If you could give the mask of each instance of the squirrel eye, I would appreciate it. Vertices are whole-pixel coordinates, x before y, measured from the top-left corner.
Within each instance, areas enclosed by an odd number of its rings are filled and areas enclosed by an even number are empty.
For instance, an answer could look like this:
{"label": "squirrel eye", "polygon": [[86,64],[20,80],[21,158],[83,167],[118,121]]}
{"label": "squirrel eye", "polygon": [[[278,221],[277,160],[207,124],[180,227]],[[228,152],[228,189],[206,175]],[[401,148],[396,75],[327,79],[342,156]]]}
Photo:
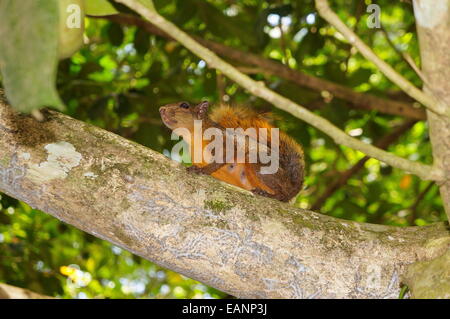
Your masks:
{"label": "squirrel eye", "polygon": [[188,103],[184,102],[179,105],[181,108],[188,109],[190,106]]}

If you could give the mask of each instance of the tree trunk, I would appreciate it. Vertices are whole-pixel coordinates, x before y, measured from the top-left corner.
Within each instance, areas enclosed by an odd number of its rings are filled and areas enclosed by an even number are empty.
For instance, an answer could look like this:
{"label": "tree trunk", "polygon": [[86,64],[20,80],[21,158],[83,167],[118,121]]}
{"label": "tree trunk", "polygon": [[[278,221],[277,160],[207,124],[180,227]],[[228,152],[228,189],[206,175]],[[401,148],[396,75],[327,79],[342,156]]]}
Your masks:
{"label": "tree trunk", "polygon": [[46,112],[46,122],[39,123],[30,117],[16,114],[0,100],[0,191],[21,200],[58,218],[65,222],[163,266],[238,297],[317,298],[397,298],[400,288],[400,279],[409,264],[438,257],[450,246],[450,235],[446,225],[441,223],[425,227],[410,227],[404,228],[360,223],[338,219],[301,209],[264,197],[260,197],[220,182],[210,177],[190,174],[180,165],[151,150],[113,134],[55,112]]}
{"label": "tree trunk", "polygon": [[426,93],[434,95],[437,100],[445,107],[448,117],[440,116],[428,111],[428,120],[434,160],[445,172],[446,176],[446,181],[440,185],[440,192],[445,210],[450,221],[450,83],[449,79],[450,73],[450,0],[414,0],[414,10],[420,45],[422,65],[422,70],[426,81],[424,89]]}

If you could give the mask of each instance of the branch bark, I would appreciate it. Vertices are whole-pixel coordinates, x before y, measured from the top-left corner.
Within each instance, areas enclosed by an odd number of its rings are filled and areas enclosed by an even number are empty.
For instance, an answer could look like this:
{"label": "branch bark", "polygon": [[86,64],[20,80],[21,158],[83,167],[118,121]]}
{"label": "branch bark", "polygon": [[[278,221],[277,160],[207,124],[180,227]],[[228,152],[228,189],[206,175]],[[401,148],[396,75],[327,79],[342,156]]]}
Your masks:
{"label": "branch bark", "polygon": [[12,109],[0,101],[0,191],[48,213],[65,222],[163,266],[239,297],[296,298],[397,298],[400,279],[408,264],[440,256],[450,246],[450,231],[444,223],[423,227],[404,228],[367,224],[341,220],[294,207],[268,198],[257,196],[209,177],[190,174],[181,166],[158,153],[111,133],[52,111],[45,112],[46,122],[40,123],[30,116],[14,114]]}
{"label": "branch bark", "polygon": [[[413,2],[420,45],[423,73],[427,80],[425,84],[425,91],[437,97],[447,113],[450,113],[450,84],[449,80],[450,58],[450,0],[426,1],[428,0],[416,0]],[[431,112],[428,112],[428,121],[430,129],[430,136],[435,164],[442,169],[446,178],[440,185],[440,193],[449,221],[450,219],[450,117],[439,116]]]}
{"label": "branch bark", "polygon": [[431,261],[427,261],[419,262],[409,267],[408,271],[405,276],[405,283],[411,288],[412,294],[412,298],[425,299],[450,299],[450,276],[449,272],[450,266],[450,249],[445,254]]}
{"label": "branch bark", "polygon": [[[414,119],[422,120],[426,120],[426,112],[421,108],[416,108],[410,103],[381,98],[370,94],[357,92],[348,87],[304,73],[299,70],[295,70],[276,61],[264,58],[258,55],[236,49],[220,43],[194,36],[195,40],[212,51],[228,59],[241,63],[257,67],[258,72],[262,72],[269,75],[283,78],[302,87],[308,88],[318,92],[327,91],[337,98],[350,102],[353,107],[368,110],[375,110],[383,113],[407,117]],[[126,14],[118,14],[109,16],[91,17],[106,19],[120,24],[136,26],[150,33],[164,38],[174,40],[170,35],[158,28],[158,26],[137,16]]]}
{"label": "branch bark", "polygon": [[168,21],[154,10],[145,6],[140,2],[136,0],[115,0],[116,2],[121,3],[129,7],[150,21],[154,23],[165,32],[170,34],[175,39],[182,44],[192,52],[203,59],[209,66],[217,69],[253,94],[271,103],[277,107],[308,123],[331,137],[336,143],[355,149],[395,167],[405,170],[422,178],[440,181],[444,178],[441,170],[433,166],[426,165],[408,160],[397,156],[354,138],[351,137],[327,120],[311,112],[304,107],[296,103],[267,88],[263,83],[257,82],[239,71],[234,67],[220,58],[211,51],[198,43],[187,34],[172,23]]}
{"label": "branch bark", "polygon": [[348,27],[346,25],[330,8],[327,0],[316,0],[316,7],[320,15],[340,32],[352,45],[358,49],[361,54],[376,65],[384,75],[403,90],[407,94],[422,104],[429,110],[437,114],[449,117],[450,115],[444,107],[435,99],[433,95],[427,94],[413,85],[413,84],[397,72],[388,64],[381,59]]}

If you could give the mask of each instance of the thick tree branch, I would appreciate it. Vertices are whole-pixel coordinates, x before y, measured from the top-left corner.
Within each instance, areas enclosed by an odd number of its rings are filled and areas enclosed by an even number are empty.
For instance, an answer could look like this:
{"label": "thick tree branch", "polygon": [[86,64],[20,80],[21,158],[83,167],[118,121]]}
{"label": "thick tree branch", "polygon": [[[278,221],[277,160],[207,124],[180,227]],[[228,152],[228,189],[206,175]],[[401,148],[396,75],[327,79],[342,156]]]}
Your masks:
{"label": "thick tree branch", "polygon": [[352,45],[358,49],[361,54],[376,65],[385,76],[398,86],[406,93],[413,98],[424,105],[429,110],[441,115],[449,116],[444,108],[430,95],[428,95],[419,89],[397,72],[388,64],[381,59],[343,22],[341,20],[330,8],[327,0],[316,0],[316,7],[320,15],[340,32]]}
{"label": "thick tree branch", "polygon": [[[232,48],[223,44],[198,37],[194,37],[196,41],[223,57],[230,59],[237,62],[254,66],[260,69],[264,73],[273,76],[283,78],[302,87],[305,87],[319,92],[326,91],[330,92],[333,96],[351,103],[352,107],[369,110],[375,110],[383,113],[402,116],[420,120],[426,119],[425,111],[421,108],[416,108],[410,103],[381,98],[370,94],[357,92],[348,87],[304,73],[299,70],[295,70],[276,61],[264,58],[258,55]],[[124,25],[134,25],[152,34],[168,39],[173,39],[170,35],[160,29],[149,21],[144,20],[137,16],[126,14],[118,14],[109,16],[95,17],[91,17],[106,19]]]}
{"label": "thick tree branch", "polygon": [[[416,19],[416,23],[420,46],[422,66],[422,71],[427,80],[424,90],[429,94],[438,97],[446,111],[450,115],[450,84],[449,80],[450,58],[450,0],[431,1],[427,0],[413,0],[414,12]],[[430,138],[433,151],[433,157],[435,165],[443,170],[446,177],[445,181],[439,183],[441,196],[449,221],[450,219],[450,117],[439,116],[431,112],[428,112],[428,119]]]}
{"label": "thick tree branch", "polygon": [[246,75],[240,72],[234,67],[220,58],[210,50],[202,46],[183,31],[160,15],[155,11],[142,5],[139,1],[133,0],[117,0],[115,1],[126,5],[156,25],[206,62],[211,67],[218,69],[225,75],[246,89],[251,93],[271,103],[277,107],[308,123],[331,137],[338,144],[355,149],[395,167],[405,170],[424,179],[437,180],[443,180],[444,177],[441,170],[437,168],[408,160],[397,156],[351,137],[327,120],[311,112],[304,107],[299,105],[275,92],[269,89],[263,84],[255,81]]}
{"label": "thick tree branch", "polygon": [[450,276],[449,272],[450,266],[450,248],[445,254],[433,260],[420,262],[410,266],[404,278],[405,283],[409,286],[412,292],[412,298],[425,299],[450,299]]}
{"label": "thick tree branch", "polygon": [[106,131],[55,112],[45,112],[46,122],[40,123],[30,116],[18,115],[0,101],[0,191],[48,213],[67,223],[161,265],[239,297],[332,298],[396,298],[400,290],[399,279],[410,263],[440,256],[450,243],[450,232],[443,223],[425,227],[403,228],[360,223],[335,219],[241,190],[209,177],[189,174],[184,167],[158,153]]}

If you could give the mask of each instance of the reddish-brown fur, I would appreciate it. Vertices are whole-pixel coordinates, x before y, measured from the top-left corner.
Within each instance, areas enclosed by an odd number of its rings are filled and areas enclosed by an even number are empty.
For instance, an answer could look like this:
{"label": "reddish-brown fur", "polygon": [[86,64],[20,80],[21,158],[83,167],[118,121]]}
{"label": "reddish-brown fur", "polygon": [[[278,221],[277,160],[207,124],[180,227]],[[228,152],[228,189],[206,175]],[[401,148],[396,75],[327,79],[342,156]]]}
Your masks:
{"label": "reddish-brown fur", "polygon": [[[301,189],[304,173],[303,149],[291,138],[280,131],[280,167],[277,173],[269,175],[259,174],[260,163],[237,163],[217,165],[204,162],[195,164],[190,170],[200,173],[208,174],[218,179],[265,196],[287,201],[296,195]],[[240,128],[244,129],[251,128],[265,128],[269,129],[274,127],[271,123],[271,118],[269,114],[259,114],[248,108],[223,105],[214,108],[208,116],[206,112],[208,107],[207,102],[203,102],[196,106],[191,106],[185,102],[180,102],[161,107],[160,111],[164,124],[173,130],[182,127],[188,129],[191,134],[191,140],[184,135],[183,139],[190,145],[192,155],[193,149],[193,127],[194,120],[203,120],[202,130],[212,127],[223,129],[228,128]],[[203,147],[208,144],[210,140],[202,140]],[[269,133],[267,145],[270,146],[270,135]]]}

